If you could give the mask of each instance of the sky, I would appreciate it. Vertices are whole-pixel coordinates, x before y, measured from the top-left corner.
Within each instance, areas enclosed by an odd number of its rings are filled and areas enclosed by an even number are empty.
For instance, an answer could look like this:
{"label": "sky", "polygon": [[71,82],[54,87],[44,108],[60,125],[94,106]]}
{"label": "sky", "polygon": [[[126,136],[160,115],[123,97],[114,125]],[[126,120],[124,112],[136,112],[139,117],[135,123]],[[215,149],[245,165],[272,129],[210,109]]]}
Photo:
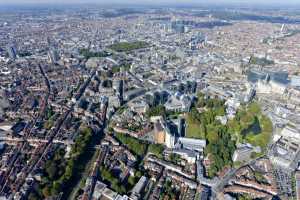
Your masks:
{"label": "sky", "polygon": [[300,4],[300,0],[0,0],[0,4],[41,4],[45,3],[64,4],[85,3],[110,4],[200,4],[215,3],[246,4],[262,4],[260,3],[267,4]]}

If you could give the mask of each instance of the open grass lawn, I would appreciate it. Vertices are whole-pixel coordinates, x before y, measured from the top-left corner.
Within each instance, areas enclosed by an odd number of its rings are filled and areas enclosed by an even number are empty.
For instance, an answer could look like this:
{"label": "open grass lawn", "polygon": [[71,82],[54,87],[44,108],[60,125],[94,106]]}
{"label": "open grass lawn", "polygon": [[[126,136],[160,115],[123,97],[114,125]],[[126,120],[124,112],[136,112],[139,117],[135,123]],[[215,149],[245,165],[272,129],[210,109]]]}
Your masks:
{"label": "open grass lawn", "polygon": [[194,122],[191,118],[189,114],[186,118],[186,125],[187,123],[186,132],[186,137],[191,138],[201,139],[205,139],[205,133],[201,131],[200,124],[198,122]]}

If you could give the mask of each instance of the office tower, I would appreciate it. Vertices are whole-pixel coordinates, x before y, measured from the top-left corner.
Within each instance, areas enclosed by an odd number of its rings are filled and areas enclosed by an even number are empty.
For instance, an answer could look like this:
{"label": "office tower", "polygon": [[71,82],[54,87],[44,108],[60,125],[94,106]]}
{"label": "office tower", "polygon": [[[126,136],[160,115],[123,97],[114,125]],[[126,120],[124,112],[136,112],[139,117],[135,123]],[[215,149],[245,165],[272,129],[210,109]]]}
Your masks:
{"label": "office tower", "polygon": [[16,46],[11,45],[9,46],[7,46],[7,50],[9,57],[13,60],[15,60],[17,57],[17,51],[15,47]]}

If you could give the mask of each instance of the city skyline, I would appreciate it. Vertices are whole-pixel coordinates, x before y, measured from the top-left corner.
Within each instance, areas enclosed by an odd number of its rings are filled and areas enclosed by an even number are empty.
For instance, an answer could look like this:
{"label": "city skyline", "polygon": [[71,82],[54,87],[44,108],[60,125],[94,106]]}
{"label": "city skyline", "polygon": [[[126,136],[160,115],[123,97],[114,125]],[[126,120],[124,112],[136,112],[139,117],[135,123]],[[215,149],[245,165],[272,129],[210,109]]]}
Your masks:
{"label": "city skyline", "polygon": [[134,0],[0,0],[0,93],[0,200],[43,200],[48,199],[71,200],[241,200],[300,199],[300,18],[300,6],[294,6],[295,0],[286,1],[284,6],[277,0],[261,1],[229,0],[213,0],[208,3],[203,0]]}
{"label": "city skyline", "polygon": [[156,5],[165,4],[163,5],[169,4],[174,5],[179,4],[192,5],[215,4],[230,4],[253,5],[287,5],[291,5],[300,4],[299,0],[289,0],[282,2],[284,1],[278,0],[267,0],[265,1],[253,0],[250,2],[246,0],[212,0],[208,2],[203,0],[158,0],[154,1],[148,0],[112,0],[108,2],[103,0],[61,0],[63,1],[57,0],[14,0],[8,1],[4,0],[0,0],[0,4],[92,4],[118,4],[141,5]]}

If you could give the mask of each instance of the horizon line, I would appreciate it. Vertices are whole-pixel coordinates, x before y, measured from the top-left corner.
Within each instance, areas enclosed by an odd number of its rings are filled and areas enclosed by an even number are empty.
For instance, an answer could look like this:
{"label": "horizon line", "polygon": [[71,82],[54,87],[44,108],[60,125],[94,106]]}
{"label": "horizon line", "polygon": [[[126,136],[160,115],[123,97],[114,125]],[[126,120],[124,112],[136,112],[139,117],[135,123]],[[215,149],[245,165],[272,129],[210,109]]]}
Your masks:
{"label": "horizon line", "polygon": [[56,6],[63,5],[95,5],[124,6],[122,5],[131,6],[171,6],[169,7],[176,6],[225,6],[223,5],[232,6],[252,6],[259,5],[275,7],[284,6],[300,6],[300,2],[281,2],[275,3],[260,1],[262,2],[220,2],[216,1],[204,2],[173,2],[169,3],[165,2],[141,2],[137,3],[129,2],[121,2],[123,3],[117,2],[61,2],[40,2],[42,1],[36,2],[28,2],[24,3],[18,2],[1,2],[0,0],[0,5],[13,6],[19,6],[50,5],[58,5]]}

